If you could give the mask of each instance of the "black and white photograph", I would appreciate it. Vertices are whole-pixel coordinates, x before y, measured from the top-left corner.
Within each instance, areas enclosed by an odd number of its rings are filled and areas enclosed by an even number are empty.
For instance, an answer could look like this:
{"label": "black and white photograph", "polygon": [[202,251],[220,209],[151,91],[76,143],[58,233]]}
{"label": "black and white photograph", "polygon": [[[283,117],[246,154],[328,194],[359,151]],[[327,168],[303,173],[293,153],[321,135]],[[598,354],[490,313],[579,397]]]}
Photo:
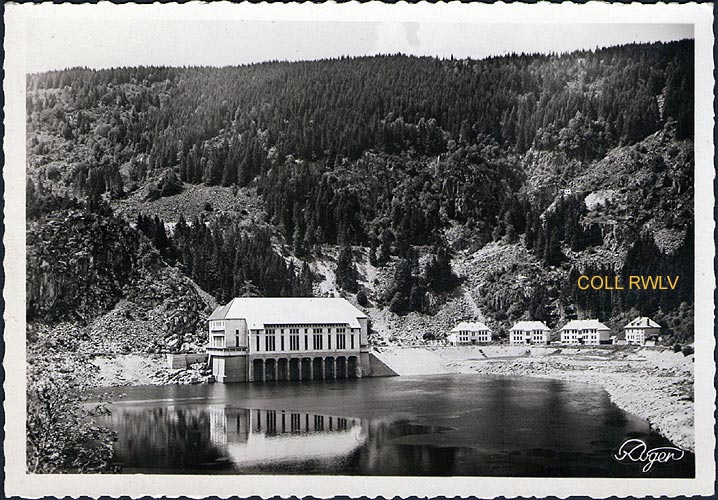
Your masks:
{"label": "black and white photograph", "polygon": [[252,484],[346,478],[346,493],[363,494],[362,483],[407,485],[422,478],[471,486],[510,478],[569,480],[574,494],[601,478],[604,494],[623,496],[627,478],[658,489],[656,480],[680,480],[662,494],[702,492],[715,481],[712,387],[707,383],[713,376],[712,114],[696,69],[711,63],[698,43],[707,23],[636,16],[616,22],[505,16],[486,23],[477,18],[392,17],[375,15],[314,18],[281,16],[277,4],[263,16],[222,16],[239,10],[195,6],[157,6],[144,18],[140,6],[47,6],[47,11],[14,10],[23,42],[17,92],[4,95],[17,103],[20,130],[5,168],[6,224],[19,239],[17,255],[6,232],[6,259],[13,256],[22,270],[12,310],[4,334],[19,343],[16,374],[25,419],[17,425],[15,468],[30,482],[69,476],[80,485],[118,477],[106,494],[117,496],[137,477],[151,494],[171,491],[148,486],[218,479],[252,493]]}

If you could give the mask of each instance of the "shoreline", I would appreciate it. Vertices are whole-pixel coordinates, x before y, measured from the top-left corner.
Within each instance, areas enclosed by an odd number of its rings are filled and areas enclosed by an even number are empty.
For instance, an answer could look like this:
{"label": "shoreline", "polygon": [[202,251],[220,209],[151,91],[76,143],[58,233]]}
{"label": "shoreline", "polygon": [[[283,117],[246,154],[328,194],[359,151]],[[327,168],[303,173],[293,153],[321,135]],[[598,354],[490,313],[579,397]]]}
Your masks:
{"label": "shoreline", "polygon": [[[372,353],[398,375],[474,374],[513,377],[529,377],[583,383],[599,386],[607,392],[611,401],[621,409],[647,421],[651,428],[679,447],[691,452],[695,452],[693,385],[693,357],[674,352],[670,349],[634,347],[616,349],[554,346],[540,347],[506,346],[489,345],[456,347],[434,346],[373,348]],[[198,384],[212,382],[205,369],[169,369],[164,355],[125,354],[123,355],[95,356],[90,361],[100,369],[89,385],[96,387],[108,387],[150,385]]]}
{"label": "shoreline", "polygon": [[[464,346],[456,347],[386,347],[373,353],[400,375],[424,375],[444,373],[459,373],[549,379],[591,384],[603,388],[613,403],[621,409],[647,421],[651,428],[676,445],[690,452],[695,452],[693,387],[693,356],[684,356],[669,349],[633,347],[616,350],[586,347],[568,348],[561,346],[535,347],[503,346]],[[425,363],[411,367],[412,349],[434,354],[436,361],[433,366]]]}
{"label": "shoreline", "polygon": [[135,353],[129,354],[94,355],[87,361],[97,368],[97,372],[92,379],[88,381],[88,385],[95,388],[151,385],[186,385],[206,383],[213,383],[214,379],[211,375],[211,370],[202,367],[202,363],[185,368],[169,369],[166,354],[154,354]]}

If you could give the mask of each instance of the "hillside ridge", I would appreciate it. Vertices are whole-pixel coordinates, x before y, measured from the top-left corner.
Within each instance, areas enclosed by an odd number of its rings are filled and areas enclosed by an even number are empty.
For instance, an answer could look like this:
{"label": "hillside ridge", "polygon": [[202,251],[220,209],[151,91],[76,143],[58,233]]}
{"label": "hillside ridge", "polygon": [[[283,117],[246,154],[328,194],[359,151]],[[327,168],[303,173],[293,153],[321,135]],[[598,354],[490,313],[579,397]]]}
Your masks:
{"label": "hillside ridge", "polygon": [[[459,320],[481,319],[501,337],[514,320],[538,319],[553,327],[573,317],[598,317],[618,329],[635,315],[653,315],[679,342],[693,339],[691,280],[687,279],[676,294],[577,294],[574,284],[578,274],[692,274],[693,165],[692,124],[692,40],[634,45],[556,55],[515,55],[479,60],[447,60],[393,56],[296,63],[268,63],[235,68],[121,68],[98,71],[77,69],[28,76],[28,315],[31,325],[75,324],[109,352],[201,349],[206,310],[235,296],[342,295],[371,314],[376,344],[418,343],[441,338]],[[125,330],[123,340],[104,333]]]}

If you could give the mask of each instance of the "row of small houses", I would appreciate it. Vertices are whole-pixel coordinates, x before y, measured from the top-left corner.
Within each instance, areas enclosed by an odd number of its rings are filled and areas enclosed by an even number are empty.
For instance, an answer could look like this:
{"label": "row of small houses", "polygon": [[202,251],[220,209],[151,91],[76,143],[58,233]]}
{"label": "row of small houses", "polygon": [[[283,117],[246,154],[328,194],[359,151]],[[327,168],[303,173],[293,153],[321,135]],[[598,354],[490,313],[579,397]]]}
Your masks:
{"label": "row of small houses", "polygon": [[[661,326],[647,317],[638,317],[624,327],[625,339],[620,339],[616,336],[611,336],[611,329],[596,319],[578,320],[571,320],[559,330],[560,334],[560,343],[570,345],[592,345],[613,344],[646,345],[654,344],[660,334]],[[509,341],[511,345],[545,345],[552,343],[551,330],[542,321],[518,321],[509,331]],[[480,322],[462,322],[455,327],[447,337],[447,341],[453,345],[487,344],[492,342],[492,330]]]}

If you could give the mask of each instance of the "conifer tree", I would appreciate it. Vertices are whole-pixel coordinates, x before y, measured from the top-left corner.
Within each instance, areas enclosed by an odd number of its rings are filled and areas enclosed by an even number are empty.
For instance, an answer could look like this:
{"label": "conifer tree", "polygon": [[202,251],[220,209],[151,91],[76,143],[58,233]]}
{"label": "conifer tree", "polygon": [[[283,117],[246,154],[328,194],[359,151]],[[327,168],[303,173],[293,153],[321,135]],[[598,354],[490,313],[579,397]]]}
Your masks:
{"label": "conifer tree", "polygon": [[353,260],[352,248],[348,246],[343,246],[339,254],[335,270],[336,282],[341,288],[350,292],[357,292],[357,272]]}

